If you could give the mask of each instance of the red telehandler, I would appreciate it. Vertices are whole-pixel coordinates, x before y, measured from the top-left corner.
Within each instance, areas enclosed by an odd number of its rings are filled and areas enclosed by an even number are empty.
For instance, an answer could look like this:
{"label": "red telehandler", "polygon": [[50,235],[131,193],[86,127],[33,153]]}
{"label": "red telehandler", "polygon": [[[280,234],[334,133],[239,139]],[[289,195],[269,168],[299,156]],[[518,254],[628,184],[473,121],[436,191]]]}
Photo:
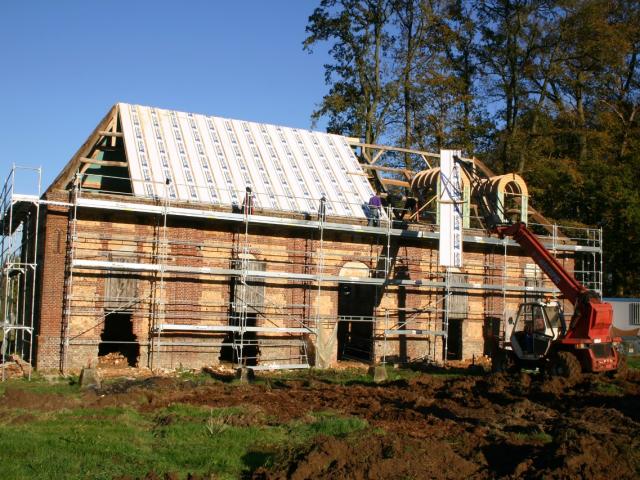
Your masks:
{"label": "red telehandler", "polygon": [[[500,219],[489,198],[475,198],[484,219],[487,229],[501,238],[509,237],[519,244],[522,249],[551,280],[559,290],[564,298],[573,304],[574,312],[568,324],[566,323],[559,302],[528,302],[520,305],[515,321],[509,318],[509,324],[505,330],[505,338],[498,342],[493,360],[495,370],[518,370],[522,368],[538,369],[550,375],[576,379],[584,372],[622,372],[626,366],[625,357],[617,350],[621,339],[610,336],[613,317],[612,306],[600,299],[597,293],[590,291],[570,274],[544,246],[523,222],[506,223]],[[456,162],[462,167],[471,181],[472,191],[481,191],[475,187],[481,181],[470,162],[455,158]]]}

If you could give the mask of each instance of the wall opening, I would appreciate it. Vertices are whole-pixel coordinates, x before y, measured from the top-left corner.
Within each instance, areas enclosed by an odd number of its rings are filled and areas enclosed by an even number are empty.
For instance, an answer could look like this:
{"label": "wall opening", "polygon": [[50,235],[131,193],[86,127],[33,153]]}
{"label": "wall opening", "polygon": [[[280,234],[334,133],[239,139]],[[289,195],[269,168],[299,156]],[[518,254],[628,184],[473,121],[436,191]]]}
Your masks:
{"label": "wall opening", "polygon": [[[246,319],[244,327],[257,327],[259,314],[264,318],[265,288],[265,280],[261,277],[247,276],[244,284],[238,276],[231,279],[231,297],[229,317],[229,325],[233,327],[241,327],[243,312]],[[257,366],[260,353],[258,344],[259,340],[257,332],[245,332],[242,336],[236,331],[230,331],[224,338],[219,357],[220,361],[249,366]],[[231,268],[235,270],[266,271],[266,261],[258,260],[250,254],[240,254],[238,258],[232,259],[230,263]]]}
{"label": "wall opening", "polygon": [[113,312],[107,312],[105,318],[104,327],[99,345],[98,356],[102,357],[111,353],[118,353],[125,357],[129,366],[133,367],[137,366],[140,348],[136,335],[133,332],[133,322],[131,317],[131,313]]}
{"label": "wall opening", "polygon": [[[255,332],[245,332],[241,339],[240,332],[229,332],[225,337],[220,352],[219,360],[225,362],[230,362],[237,366],[242,359],[242,364],[248,366],[256,366],[258,362],[259,351],[257,333]],[[246,327],[253,327],[257,326],[257,313],[253,312],[246,312]],[[230,326],[240,326],[240,319],[237,315],[230,318]],[[239,350],[242,345],[242,352]]]}
{"label": "wall opening", "polygon": [[448,324],[447,351],[447,360],[462,360],[462,325],[463,319],[449,319]]}
{"label": "wall opening", "polygon": [[338,360],[346,360],[371,361],[373,353],[373,314],[376,297],[376,287],[371,285],[339,283],[338,314],[339,319],[338,330]]}
{"label": "wall opening", "polygon": [[483,332],[483,354],[489,356],[494,355],[496,346],[500,336],[502,319],[497,317],[487,317],[484,319]]}

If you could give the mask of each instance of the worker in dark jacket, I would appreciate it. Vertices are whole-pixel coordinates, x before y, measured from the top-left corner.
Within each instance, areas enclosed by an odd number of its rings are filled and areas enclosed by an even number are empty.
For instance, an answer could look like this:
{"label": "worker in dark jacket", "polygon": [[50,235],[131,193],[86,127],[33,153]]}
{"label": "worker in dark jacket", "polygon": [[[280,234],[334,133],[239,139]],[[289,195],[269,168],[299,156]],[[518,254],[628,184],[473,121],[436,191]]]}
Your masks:
{"label": "worker in dark jacket", "polygon": [[369,217],[368,225],[371,226],[378,227],[380,222],[381,211],[382,205],[382,201],[378,191],[373,195],[372,195],[368,202],[369,212]]}
{"label": "worker in dark jacket", "polygon": [[243,213],[246,215],[252,215],[254,208],[254,203],[255,199],[251,187],[247,186],[246,188],[245,199],[242,206]]}

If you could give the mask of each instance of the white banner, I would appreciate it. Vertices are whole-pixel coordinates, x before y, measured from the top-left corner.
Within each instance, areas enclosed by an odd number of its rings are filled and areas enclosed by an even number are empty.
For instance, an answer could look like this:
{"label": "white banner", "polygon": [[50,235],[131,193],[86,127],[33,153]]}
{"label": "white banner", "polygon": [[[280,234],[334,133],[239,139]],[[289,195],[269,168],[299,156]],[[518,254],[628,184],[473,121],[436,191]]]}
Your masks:
{"label": "white banner", "polygon": [[439,259],[439,265],[447,267],[462,267],[462,240],[463,236],[462,223],[463,195],[460,166],[454,162],[454,156],[460,157],[461,153],[459,150],[440,150],[440,194],[439,198],[440,216]]}

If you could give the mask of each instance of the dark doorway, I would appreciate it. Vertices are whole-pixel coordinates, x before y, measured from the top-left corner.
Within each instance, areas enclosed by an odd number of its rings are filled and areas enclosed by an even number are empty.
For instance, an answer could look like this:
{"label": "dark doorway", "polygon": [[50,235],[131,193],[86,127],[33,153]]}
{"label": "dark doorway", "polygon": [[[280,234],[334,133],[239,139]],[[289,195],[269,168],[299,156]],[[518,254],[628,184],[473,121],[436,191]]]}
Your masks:
{"label": "dark doorway", "polygon": [[448,324],[447,353],[447,360],[462,360],[462,319],[449,319]]}
{"label": "dark doorway", "polygon": [[484,333],[483,331],[484,342],[483,355],[493,355],[495,351],[496,346],[500,336],[501,323],[501,319],[496,317],[486,317],[484,321]]}
{"label": "dark doorway", "polygon": [[372,319],[376,297],[376,287],[372,285],[352,284],[340,283],[339,287],[338,306],[338,315],[340,319],[338,326],[338,360],[353,360],[370,361],[373,353],[373,324]]}
{"label": "dark doorway", "polygon": [[[242,322],[242,309],[244,305],[246,318],[245,327],[257,327],[259,312],[264,308],[265,287],[263,278],[257,277],[247,277],[245,285],[237,278],[232,278],[231,283],[231,300],[229,314],[229,327],[240,327]],[[257,366],[260,353],[257,332],[246,332],[241,336],[238,331],[231,331],[225,336],[220,352],[219,361],[230,362],[236,365]],[[253,259],[247,259],[244,265],[242,259],[232,259],[230,268],[238,270],[244,268],[249,270],[266,271],[266,262]]]}
{"label": "dark doorway", "polygon": [[[256,366],[258,362],[259,350],[257,336],[257,332],[245,332],[241,339],[239,332],[230,332],[224,339],[220,352],[219,360],[239,364],[240,354],[242,355],[242,364],[248,366]],[[257,313],[246,313],[246,327],[253,327],[257,326]],[[240,326],[240,321],[239,314],[234,314],[230,319],[230,326]],[[242,352],[239,350],[242,345]]]}
{"label": "dark doorway", "polygon": [[103,331],[101,335],[101,340],[99,347],[98,355],[103,356],[112,353],[120,353],[126,358],[129,366],[136,367],[138,360],[140,347],[136,337],[133,332],[133,323],[130,313],[114,312],[106,313]]}

